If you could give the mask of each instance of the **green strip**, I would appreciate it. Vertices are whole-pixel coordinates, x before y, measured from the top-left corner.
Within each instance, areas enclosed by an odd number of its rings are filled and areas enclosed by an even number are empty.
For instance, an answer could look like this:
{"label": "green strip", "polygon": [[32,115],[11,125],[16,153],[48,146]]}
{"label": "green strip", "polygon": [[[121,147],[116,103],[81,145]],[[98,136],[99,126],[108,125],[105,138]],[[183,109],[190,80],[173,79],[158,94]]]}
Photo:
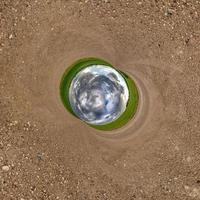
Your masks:
{"label": "green strip", "polygon": [[102,130],[108,131],[113,130],[119,128],[123,126],[133,117],[136,112],[138,104],[139,98],[138,91],[136,86],[133,80],[123,72],[120,71],[116,69],[109,63],[103,60],[96,58],[83,58],[85,59],[81,59],[74,63],[68,68],[67,68],[62,77],[60,85],[60,93],[61,99],[64,105],[68,111],[76,117],[78,118],[74,112],[73,111],[70,104],[69,97],[69,91],[70,85],[72,80],[79,71],[89,66],[94,65],[104,65],[109,66],[113,68],[119,72],[122,75],[126,82],[129,90],[129,99],[128,101],[126,110],[124,112],[119,118],[112,122],[108,124],[102,125],[93,125],[86,123],[89,125],[97,129]]}

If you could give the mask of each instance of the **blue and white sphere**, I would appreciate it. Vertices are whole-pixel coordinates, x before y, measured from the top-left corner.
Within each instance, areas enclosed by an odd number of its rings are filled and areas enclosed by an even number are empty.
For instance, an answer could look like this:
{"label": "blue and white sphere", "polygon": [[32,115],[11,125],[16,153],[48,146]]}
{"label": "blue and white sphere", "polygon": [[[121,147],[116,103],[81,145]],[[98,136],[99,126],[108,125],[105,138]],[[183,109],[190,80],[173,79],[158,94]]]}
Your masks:
{"label": "blue and white sphere", "polygon": [[102,125],[110,123],[114,121],[121,116],[121,115],[126,109],[127,104],[129,97],[129,92],[127,84],[125,80],[119,72],[112,68],[108,66],[102,65],[91,65],[78,72],[72,81],[69,90],[69,99],[72,109],[77,116],[82,120],[90,124],[97,125]]}

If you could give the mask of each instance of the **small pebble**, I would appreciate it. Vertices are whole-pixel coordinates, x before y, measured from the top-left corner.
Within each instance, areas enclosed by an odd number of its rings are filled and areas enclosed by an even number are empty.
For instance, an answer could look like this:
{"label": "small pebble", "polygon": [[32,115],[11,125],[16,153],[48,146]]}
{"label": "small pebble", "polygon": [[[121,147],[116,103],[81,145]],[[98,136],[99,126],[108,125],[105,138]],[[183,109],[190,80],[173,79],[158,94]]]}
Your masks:
{"label": "small pebble", "polygon": [[191,162],[192,160],[193,159],[189,156],[186,158],[187,162]]}
{"label": "small pebble", "polygon": [[12,39],[13,37],[13,35],[11,33],[9,36],[9,39]]}
{"label": "small pebble", "polygon": [[9,166],[4,166],[3,165],[2,170],[7,172],[8,170],[9,172]]}

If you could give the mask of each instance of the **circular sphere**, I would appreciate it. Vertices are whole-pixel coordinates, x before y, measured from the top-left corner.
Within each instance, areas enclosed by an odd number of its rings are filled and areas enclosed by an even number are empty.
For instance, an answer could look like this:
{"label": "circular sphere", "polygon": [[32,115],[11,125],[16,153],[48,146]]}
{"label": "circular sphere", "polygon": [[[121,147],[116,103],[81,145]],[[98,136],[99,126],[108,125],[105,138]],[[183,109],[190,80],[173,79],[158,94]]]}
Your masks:
{"label": "circular sphere", "polygon": [[116,70],[108,66],[104,65],[92,65],[83,69],[77,73],[71,82],[69,90],[69,98],[70,104],[74,113],[82,120],[90,124],[97,125],[102,125],[110,123],[114,121],[121,116],[121,115],[126,109],[129,97],[129,92],[127,84],[125,80],[120,73]]}

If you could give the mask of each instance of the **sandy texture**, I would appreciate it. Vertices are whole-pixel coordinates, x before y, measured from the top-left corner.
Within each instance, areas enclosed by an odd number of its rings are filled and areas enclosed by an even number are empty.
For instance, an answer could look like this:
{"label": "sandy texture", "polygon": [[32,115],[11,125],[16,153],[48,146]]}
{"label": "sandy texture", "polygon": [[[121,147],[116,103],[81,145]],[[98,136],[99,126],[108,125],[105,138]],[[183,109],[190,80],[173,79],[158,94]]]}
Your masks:
{"label": "sandy texture", "polygon": [[[200,45],[200,0],[165,1],[99,0],[72,1],[68,0],[19,0],[0,0],[0,9],[1,29],[0,64],[0,200],[44,200],[48,199],[97,200],[177,200],[200,199]],[[134,77],[140,88],[140,94],[143,100],[135,119],[125,127],[116,132],[112,132],[107,135],[86,125],[67,113],[62,104],[59,95],[59,85],[61,77],[66,67],[79,58],[93,56],[106,60]]]}

